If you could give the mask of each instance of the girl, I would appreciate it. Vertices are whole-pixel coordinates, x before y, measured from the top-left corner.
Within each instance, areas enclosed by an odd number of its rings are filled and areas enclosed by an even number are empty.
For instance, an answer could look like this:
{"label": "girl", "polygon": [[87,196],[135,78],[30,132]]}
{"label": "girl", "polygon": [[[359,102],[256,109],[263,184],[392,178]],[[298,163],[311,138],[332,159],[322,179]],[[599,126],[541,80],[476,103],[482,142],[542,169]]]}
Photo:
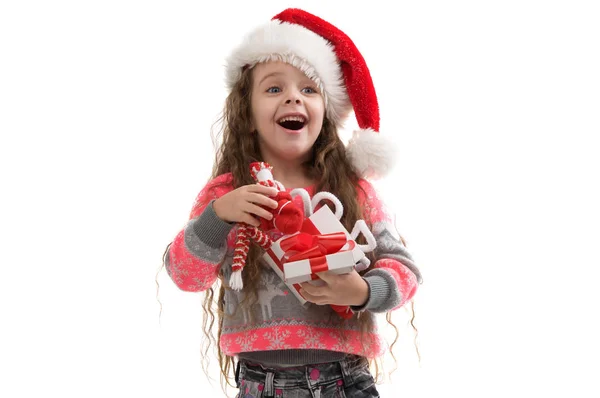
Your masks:
{"label": "girl", "polygon": [[[349,38],[342,32],[324,20],[298,9],[287,9],[248,35],[228,59],[226,69],[229,94],[224,108],[222,142],[217,154],[212,178],[197,196],[187,225],[167,248],[164,259],[168,274],[180,289],[193,292],[208,291],[204,310],[212,316],[213,286],[219,279],[218,312],[218,341],[221,372],[226,379],[236,363],[235,378],[240,397],[379,397],[369,367],[369,360],[383,355],[384,345],[376,329],[374,314],[393,311],[411,300],[421,280],[420,274],[399,238],[373,188],[365,178],[384,173],[394,155],[378,133],[379,119],[377,100],[370,75],[363,58]],[[276,273],[261,260],[262,252],[256,245],[250,248],[243,274],[243,289],[239,291],[229,286],[237,223],[261,226],[261,219],[271,220],[276,188],[255,184],[248,167],[257,160],[272,165],[274,178],[289,192],[295,188],[305,188],[310,195],[323,191],[332,192],[343,204],[342,224],[349,232],[358,219],[365,219],[376,239],[377,249],[370,255],[371,267],[364,271],[337,275],[321,272],[322,286],[304,283],[299,293],[308,301],[303,305]],[[336,132],[352,109],[360,127],[346,148]],[[342,319],[329,305],[350,306],[353,313],[351,319]]]}

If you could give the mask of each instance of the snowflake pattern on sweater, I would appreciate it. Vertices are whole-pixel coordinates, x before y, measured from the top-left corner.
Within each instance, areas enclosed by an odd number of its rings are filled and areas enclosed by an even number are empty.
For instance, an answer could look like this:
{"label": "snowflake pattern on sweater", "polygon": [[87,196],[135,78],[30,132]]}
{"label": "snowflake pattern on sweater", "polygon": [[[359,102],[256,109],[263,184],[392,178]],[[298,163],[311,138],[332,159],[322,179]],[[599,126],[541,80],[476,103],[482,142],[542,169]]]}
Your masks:
{"label": "snowflake pattern on sweater", "polygon": [[[368,341],[363,341],[356,317],[344,321],[330,307],[308,303],[303,306],[285,284],[267,264],[263,264],[257,302],[245,311],[240,305],[245,293],[226,289],[224,303],[226,316],[223,323],[220,348],[224,354],[234,356],[240,353],[277,350],[312,349],[342,352],[365,356],[369,358],[380,356],[386,347],[375,325],[368,333]],[[166,266],[170,277],[181,290],[197,292],[206,290],[215,283],[220,272],[228,281],[237,227],[220,220],[214,213],[211,202],[233,189],[231,174],[224,174],[210,181],[198,195],[190,213],[190,220],[176,236],[169,249]],[[364,276],[370,287],[372,295],[363,309],[375,312],[385,312],[399,308],[413,297],[421,278],[419,271],[401,241],[397,239],[393,221],[371,184],[365,180],[359,180],[358,199],[363,209],[364,219],[370,224],[378,244],[375,262]],[[296,198],[301,208],[301,198]],[[310,196],[314,193],[308,188]],[[276,240],[280,236],[271,236]]]}

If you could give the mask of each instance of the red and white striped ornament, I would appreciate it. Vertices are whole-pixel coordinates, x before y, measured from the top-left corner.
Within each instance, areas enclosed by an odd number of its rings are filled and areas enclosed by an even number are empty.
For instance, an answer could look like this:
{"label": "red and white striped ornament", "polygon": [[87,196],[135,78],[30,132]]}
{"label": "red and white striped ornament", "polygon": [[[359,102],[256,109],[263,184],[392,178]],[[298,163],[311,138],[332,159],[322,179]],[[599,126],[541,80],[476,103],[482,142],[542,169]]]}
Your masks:
{"label": "red and white striped ornament", "polygon": [[[232,265],[232,274],[230,280],[230,287],[235,290],[240,290],[244,287],[241,274],[246,262],[250,245],[250,240],[254,241],[264,250],[269,249],[273,242],[266,232],[257,227],[244,223],[240,223],[237,233]],[[254,162],[250,164],[250,172],[252,176],[258,184],[269,187],[273,187],[280,191],[284,191],[285,189],[282,184],[274,180],[272,172],[272,166],[265,162]]]}

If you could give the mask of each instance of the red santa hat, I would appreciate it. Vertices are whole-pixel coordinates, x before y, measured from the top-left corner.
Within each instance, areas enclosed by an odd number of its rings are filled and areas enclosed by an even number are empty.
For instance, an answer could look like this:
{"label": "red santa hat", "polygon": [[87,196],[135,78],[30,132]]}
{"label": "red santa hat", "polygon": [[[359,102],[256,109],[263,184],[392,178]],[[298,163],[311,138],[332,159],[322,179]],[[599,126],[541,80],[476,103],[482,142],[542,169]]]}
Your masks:
{"label": "red santa hat", "polygon": [[339,128],[353,109],[360,130],[355,131],[346,148],[346,152],[357,173],[364,178],[376,178],[384,176],[391,168],[396,155],[393,142],[383,137],[379,132],[380,119],[378,102],[371,75],[364,59],[350,38],[343,32],[326,21],[303,10],[290,8],[275,16],[272,21],[250,32],[228,58],[226,66],[226,79],[229,90],[238,81],[244,68],[252,67],[258,63],[273,61],[281,61],[291,64],[302,71],[317,84],[324,98],[327,117]]}

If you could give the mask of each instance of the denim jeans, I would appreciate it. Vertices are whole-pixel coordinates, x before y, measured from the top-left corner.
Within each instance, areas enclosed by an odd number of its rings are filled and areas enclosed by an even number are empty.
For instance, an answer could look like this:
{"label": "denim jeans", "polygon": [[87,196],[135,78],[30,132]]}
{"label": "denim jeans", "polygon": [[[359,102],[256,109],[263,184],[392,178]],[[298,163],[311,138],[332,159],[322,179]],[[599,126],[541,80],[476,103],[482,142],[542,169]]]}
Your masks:
{"label": "denim jeans", "polygon": [[236,374],[236,381],[239,391],[235,398],[364,398],[379,397],[373,378],[369,370],[367,361],[363,358],[351,356],[347,359],[337,362],[286,368],[271,368],[241,360],[237,363]]}

